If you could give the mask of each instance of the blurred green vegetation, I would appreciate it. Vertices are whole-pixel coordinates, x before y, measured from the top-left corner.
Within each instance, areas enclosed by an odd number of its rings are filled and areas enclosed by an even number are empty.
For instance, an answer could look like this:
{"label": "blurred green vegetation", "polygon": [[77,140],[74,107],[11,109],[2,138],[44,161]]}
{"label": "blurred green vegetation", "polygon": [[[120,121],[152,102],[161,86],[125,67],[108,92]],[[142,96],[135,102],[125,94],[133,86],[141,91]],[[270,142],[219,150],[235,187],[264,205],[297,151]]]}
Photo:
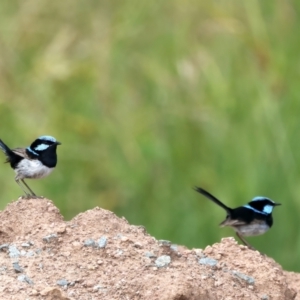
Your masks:
{"label": "blurred green vegetation", "polygon": [[[166,239],[195,248],[202,248],[234,233],[232,229],[219,229],[218,224],[226,217],[223,210],[192,190],[194,184],[203,187],[232,207],[246,203],[257,195],[264,195],[284,204],[274,211],[275,225],[266,235],[247,239],[259,250],[271,256],[289,270],[300,271],[300,219],[300,119],[300,95],[299,80],[300,76],[299,1],[170,1],[102,1],[66,1],[13,0],[0,2],[0,136],[10,147],[27,146],[40,134],[54,135],[63,144],[58,148],[59,162],[56,170],[46,179],[27,182],[34,191],[53,200],[67,220],[80,212],[99,206],[113,211],[133,224],[144,225],[149,233],[159,239]],[[1,209],[22,193],[14,180],[14,174],[8,165],[0,165]]]}

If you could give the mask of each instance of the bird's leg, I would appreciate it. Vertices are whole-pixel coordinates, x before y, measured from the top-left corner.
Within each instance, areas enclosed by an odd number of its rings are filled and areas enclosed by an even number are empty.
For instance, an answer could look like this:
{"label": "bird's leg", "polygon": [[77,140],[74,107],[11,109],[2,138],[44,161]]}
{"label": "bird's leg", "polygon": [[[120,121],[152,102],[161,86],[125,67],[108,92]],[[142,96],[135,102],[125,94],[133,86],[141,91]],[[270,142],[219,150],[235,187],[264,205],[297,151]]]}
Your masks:
{"label": "bird's leg", "polygon": [[247,242],[242,236],[243,235],[240,235],[237,231],[236,233],[237,237],[242,241],[244,245],[246,245],[249,249],[253,250],[257,250]]}
{"label": "bird's leg", "polygon": [[24,179],[21,180],[23,183],[31,193],[32,194],[28,196],[31,197],[33,199],[44,199],[44,197],[42,196],[37,196],[29,187],[25,182]]}
{"label": "bird's leg", "polygon": [[25,197],[23,195],[22,198],[27,198],[30,197],[30,193],[29,195],[28,192],[24,189],[19,180],[15,179],[17,180],[15,180],[16,182],[20,187],[25,194]]}
{"label": "bird's leg", "polygon": [[31,196],[33,197],[31,198],[36,198],[37,196],[36,195],[29,187],[25,182],[24,179],[21,179],[21,180],[26,187],[31,193],[30,197]]}

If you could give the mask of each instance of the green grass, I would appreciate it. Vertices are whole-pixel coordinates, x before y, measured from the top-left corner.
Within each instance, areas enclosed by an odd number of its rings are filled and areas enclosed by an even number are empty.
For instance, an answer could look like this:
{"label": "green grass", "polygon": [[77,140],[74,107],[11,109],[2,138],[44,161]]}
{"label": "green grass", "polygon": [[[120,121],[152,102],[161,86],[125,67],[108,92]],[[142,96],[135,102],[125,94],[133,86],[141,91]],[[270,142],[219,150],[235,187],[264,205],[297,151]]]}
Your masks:
{"label": "green grass", "polygon": [[[149,233],[158,238],[193,247],[203,247],[233,234],[233,230],[217,228],[225,215],[222,210],[192,190],[193,185],[202,186],[232,207],[243,204],[256,195],[264,195],[284,204],[274,211],[275,225],[265,236],[248,239],[259,250],[273,257],[288,270],[300,271],[298,256],[300,249],[299,221],[300,209],[300,131],[299,46],[300,6],[297,1],[284,2],[280,1],[169,1],[53,1],[45,3],[36,0],[2,2],[0,12],[0,137],[11,147],[24,146],[41,134],[54,135],[63,145],[58,149],[59,159],[57,170],[46,179],[28,182],[34,191],[53,199],[67,220],[78,213],[97,206],[112,210],[119,216],[125,216],[131,223],[145,226]],[[0,168],[1,196],[0,202],[2,210],[9,201],[18,197],[21,192],[13,179],[14,174],[7,164]]]}

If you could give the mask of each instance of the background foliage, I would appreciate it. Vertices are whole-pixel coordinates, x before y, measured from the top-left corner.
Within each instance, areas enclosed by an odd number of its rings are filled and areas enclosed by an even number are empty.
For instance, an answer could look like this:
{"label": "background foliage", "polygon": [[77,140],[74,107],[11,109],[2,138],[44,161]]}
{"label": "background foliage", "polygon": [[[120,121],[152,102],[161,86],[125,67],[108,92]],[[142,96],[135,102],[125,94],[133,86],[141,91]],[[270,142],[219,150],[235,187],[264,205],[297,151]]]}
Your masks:
{"label": "background foliage", "polygon": [[[256,195],[264,195],[284,204],[274,212],[275,225],[266,235],[248,239],[259,250],[273,257],[287,269],[300,271],[299,197],[300,191],[299,95],[300,57],[299,53],[300,1],[203,1],[185,0],[142,1],[138,0],[111,1],[70,1],[9,0],[0,3],[0,137],[11,147],[26,146],[38,136],[44,134],[54,135],[60,142],[58,168],[47,179],[28,182],[33,190],[52,199],[67,219],[85,210],[98,206],[114,211],[117,215],[126,217],[130,223],[145,226],[148,232],[158,238],[200,249],[234,233],[231,229],[219,229],[218,225],[225,216],[224,211],[192,190],[193,185],[201,185],[232,207],[243,204]],[[11,200],[16,199],[22,192],[14,181],[13,171],[6,165],[0,165],[1,209]]]}

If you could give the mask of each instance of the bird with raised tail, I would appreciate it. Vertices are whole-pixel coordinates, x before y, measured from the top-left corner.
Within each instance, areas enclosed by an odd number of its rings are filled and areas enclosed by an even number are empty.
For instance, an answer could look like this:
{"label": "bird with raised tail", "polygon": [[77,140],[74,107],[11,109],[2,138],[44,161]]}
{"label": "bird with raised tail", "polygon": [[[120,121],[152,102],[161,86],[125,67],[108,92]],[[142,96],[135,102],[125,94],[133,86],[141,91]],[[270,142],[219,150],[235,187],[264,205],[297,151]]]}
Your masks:
{"label": "bird with raised tail", "polygon": [[264,234],[267,231],[272,227],[273,223],[272,211],[275,206],[281,205],[280,203],[276,203],[270,199],[266,197],[260,196],[254,198],[247,204],[233,209],[227,206],[215,197],[205,190],[199,187],[195,187],[195,190],[212,201],[225,210],[227,214],[226,219],[220,223],[220,227],[229,226],[235,230],[236,234],[243,243],[251,249],[255,249],[244,239],[244,236],[252,236]]}

